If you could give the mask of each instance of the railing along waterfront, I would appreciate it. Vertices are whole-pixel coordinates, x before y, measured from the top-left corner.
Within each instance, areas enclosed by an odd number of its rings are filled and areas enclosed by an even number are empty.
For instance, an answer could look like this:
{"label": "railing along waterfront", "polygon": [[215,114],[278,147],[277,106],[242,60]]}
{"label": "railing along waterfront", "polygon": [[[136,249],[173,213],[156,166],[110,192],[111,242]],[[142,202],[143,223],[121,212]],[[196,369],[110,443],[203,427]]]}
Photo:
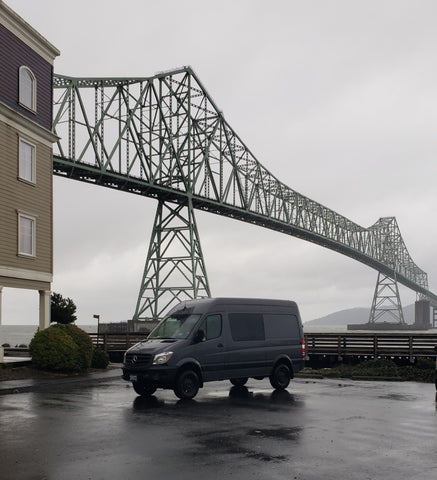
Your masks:
{"label": "railing along waterfront", "polygon": [[89,333],[95,347],[101,348],[107,352],[115,352],[113,351],[121,352],[125,351],[132,346],[137,343],[147,338],[148,334],[149,333]]}
{"label": "railing along waterfront", "polygon": [[[437,333],[396,333],[368,332],[360,333],[355,332],[351,333],[305,333],[307,355],[310,359],[320,357],[334,357],[338,359],[365,357],[375,358],[382,357],[404,358],[413,359],[417,357],[436,357]],[[148,333],[90,333],[93,344],[109,352],[122,352],[148,337]]]}
{"label": "railing along waterfront", "polygon": [[305,333],[307,351],[307,355],[312,359],[319,357],[335,357],[340,360],[342,359],[355,357],[386,358],[407,358],[411,360],[418,357],[436,357],[437,333],[391,333],[373,332],[357,333]]}

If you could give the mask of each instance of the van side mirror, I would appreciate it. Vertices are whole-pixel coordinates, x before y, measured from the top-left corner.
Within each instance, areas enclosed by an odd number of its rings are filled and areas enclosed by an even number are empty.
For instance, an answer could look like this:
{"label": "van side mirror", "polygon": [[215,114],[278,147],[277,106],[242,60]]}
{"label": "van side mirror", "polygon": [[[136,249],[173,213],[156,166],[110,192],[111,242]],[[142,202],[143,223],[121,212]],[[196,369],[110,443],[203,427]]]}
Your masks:
{"label": "van side mirror", "polygon": [[196,332],[196,333],[194,337],[194,341],[195,343],[199,343],[204,341],[206,340],[205,335],[205,334],[204,330],[200,329]]}

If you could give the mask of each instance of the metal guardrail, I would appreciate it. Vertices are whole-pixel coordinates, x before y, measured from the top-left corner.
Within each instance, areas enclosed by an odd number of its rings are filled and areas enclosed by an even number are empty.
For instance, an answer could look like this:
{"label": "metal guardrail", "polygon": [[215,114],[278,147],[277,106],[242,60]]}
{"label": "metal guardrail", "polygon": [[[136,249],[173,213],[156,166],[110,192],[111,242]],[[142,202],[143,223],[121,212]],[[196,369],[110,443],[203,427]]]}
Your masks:
{"label": "metal guardrail", "polygon": [[305,334],[307,353],[308,357],[327,356],[335,356],[339,358],[367,356],[370,357],[402,357],[412,359],[416,357],[436,357],[437,334],[413,333],[415,334],[371,332],[373,333],[348,333],[344,334],[332,333],[311,333]]}

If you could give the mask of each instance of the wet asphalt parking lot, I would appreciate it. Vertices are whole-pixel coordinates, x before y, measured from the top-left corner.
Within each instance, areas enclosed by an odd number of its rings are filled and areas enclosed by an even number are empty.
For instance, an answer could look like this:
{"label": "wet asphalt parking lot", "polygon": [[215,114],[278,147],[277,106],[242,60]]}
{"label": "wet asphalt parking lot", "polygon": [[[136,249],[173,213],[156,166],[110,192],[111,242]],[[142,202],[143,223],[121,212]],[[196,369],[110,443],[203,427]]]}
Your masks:
{"label": "wet asphalt parking lot", "polygon": [[340,479],[429,480],[437,477],[437,417],[435,388],[433,384],[332,380],[294,380],[286,392],[272,391],[268,381],[249,380],[246,387],[231,387],[228,381],[207,384],[193,401],[180,401],[169,391],[158,390],[150,399],[138,398],[129,383],[117,378],[96,385],[68,386],[36,392],[0,396],[0,479],[15,480],[102,479],[176,479],[275,479],[320,480]]}

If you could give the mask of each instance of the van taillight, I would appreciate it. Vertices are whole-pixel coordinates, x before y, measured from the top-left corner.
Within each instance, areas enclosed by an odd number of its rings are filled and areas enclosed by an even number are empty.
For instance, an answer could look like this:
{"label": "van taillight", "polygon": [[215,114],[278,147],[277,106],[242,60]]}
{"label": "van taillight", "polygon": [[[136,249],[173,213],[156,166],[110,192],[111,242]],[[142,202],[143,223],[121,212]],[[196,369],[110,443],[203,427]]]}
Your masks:
{"label": "van taillight", "polygon": [[306,358],[306,344],[305,339],[302,339],[301,343],[302,351],[302,357],[305,358]]}

